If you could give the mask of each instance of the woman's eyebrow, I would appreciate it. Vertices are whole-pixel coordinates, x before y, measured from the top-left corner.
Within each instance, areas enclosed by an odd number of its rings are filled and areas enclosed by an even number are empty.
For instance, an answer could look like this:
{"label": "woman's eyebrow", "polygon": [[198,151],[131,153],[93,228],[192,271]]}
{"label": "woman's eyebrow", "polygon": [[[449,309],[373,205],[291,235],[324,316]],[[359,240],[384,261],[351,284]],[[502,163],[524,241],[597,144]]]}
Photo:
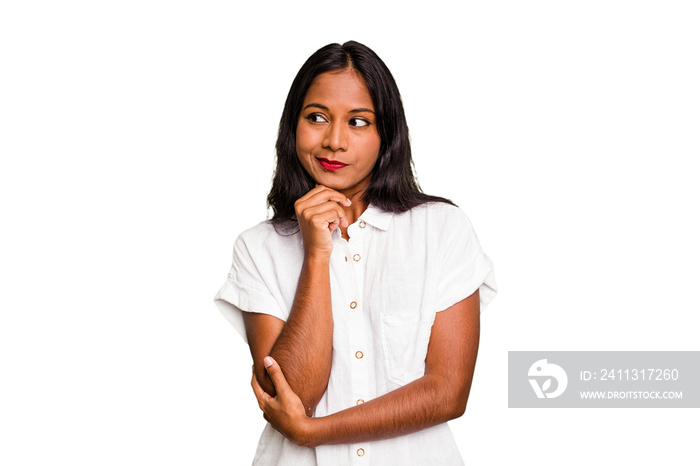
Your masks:
{"label": "woman's eyebrow", "polygon": [[313,107],[319,108],[323,110],[329,111],[328,107],[325,106],[317,103],[311,103],[307,105],[302,109],[304,110],[308,108]]}
{"label": "woman's eyebrow", "polygon": [[[311,103],[307,105],[301,110],[305,110],[308,108],[313,107],[321,109],[329,112],[329,108],[321,104],[317,103]],[[347,113],[357,113],[368,112],[374,114],[376,113],[372,110],[368,108],[358,108],[356,109],[351,110]]]}

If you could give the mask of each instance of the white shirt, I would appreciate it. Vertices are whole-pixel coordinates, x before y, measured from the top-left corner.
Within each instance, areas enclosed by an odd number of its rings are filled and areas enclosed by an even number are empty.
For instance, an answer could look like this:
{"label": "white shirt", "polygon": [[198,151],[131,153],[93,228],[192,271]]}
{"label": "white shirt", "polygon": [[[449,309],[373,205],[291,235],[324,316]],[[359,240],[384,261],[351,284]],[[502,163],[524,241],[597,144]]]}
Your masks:
{"label": "white shirt", "polygon": [[[349,242],[343,239],[338,228],[332,234],[334,248],[330,260],[330,275],[333,318],[333,349],[331,371],[327,389],[314,412],[317,417],[328,415],[382,395],[424,375],[428,343],[435,315],[479,290],[482,311],[495,295],[496,287],[491,261],[483,252],[469,220],[459,208],[443,203],[429,203],[400,214],[388,213],[370,205],[357,221],[348,227]],[[228,279],[216,295],[215,303],[247,342],[241,311],[265,313],[286,321],[293,302],[302,265],[304,251],[300,232],[284,237],[268,220],[241,234],[234,246],[233,263]],[[325,445],[312,449],[295,446],[268,424],[262,434],[254,461],[254,465],[329,465],[459,465],[463,463],[448,426],[444,423],[415,433],[395,438],[354,444]]]}

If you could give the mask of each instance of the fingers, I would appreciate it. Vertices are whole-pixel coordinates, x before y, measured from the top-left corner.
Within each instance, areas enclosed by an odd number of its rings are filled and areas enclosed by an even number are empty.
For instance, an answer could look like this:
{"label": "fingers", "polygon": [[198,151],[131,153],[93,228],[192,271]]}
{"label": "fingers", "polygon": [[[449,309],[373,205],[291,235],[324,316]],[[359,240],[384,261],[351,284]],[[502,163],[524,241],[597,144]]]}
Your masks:
{"label": "fingers", "polygon": [[254,392],[256,398],[259,404],[260,409],[264,410],[264,405],[271,399],[270,395],[266,393],[260,385],[254,373],[251,382],[251,386]]}
{"label": "fingers", "polygon": [[322,185],[318,185],[299,200],[313,200],[315,203],[327,201],[332,201],[337,202],[347,207],[353,203],[346,196],[335,190]]}
{"label": "fingers", "polygon": [[304,210],[301,215],[303,219],[318,228],[325,228],[332,224],[340,225],[346,228],[349,224],[344,211],[336,202],[328,202],[326,203],[310,207]]}
{"label": "fingers", "polygon": [[349,207],[352,203],[346,196],[334,190],[321,185],[318,185],[296,201],[294,206],[296,215],[304,241],[305,253],[313,252],[328,255],[332,252],[332,238],[329,233],[341,228],[347,228],[349,224],[344,208]]}
{"label": "fingers", "polygon": [[351,201],[344,195],[334,190],[321,185],[318,185],[296,201],[295,206],[297,208],[297,212],[302,211],[310,206],[316,205],[331,201],[347,207],[351,205]]}
{"label": "fingers", "polygon": [[267,371],[274,385],[278,395],[283,395],[287,392],[291,390],[286,380],[278,363],[272,358],[272,357],[268,356],[264,358],[264,362]]}

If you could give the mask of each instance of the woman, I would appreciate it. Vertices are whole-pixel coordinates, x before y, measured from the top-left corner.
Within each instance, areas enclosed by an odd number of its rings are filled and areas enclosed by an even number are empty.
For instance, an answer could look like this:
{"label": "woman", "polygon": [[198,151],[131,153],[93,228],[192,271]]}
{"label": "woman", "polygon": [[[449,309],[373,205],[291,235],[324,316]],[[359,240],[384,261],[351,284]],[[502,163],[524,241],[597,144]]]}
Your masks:
{"label": "woman", "polygon": [[277,145],[277,167],[268,201],[274,217],[244,232],[235,243],[231,273],[216,297],[216,304],[248,342],[254,362],[252,386],[268,424],[262,435],[253,464],[337,465],[342,464],[463,464],[446,422],[461,415],[465,409],[478,349],[480,307],[492,300],[496,290],[492,265],[482,250],[467,217],[447,199],[422,194],[413,176],[408,130],[398,89],[388,68],[372,50],[357,42],[323,46],[304,63],[291,87],[281,119]]}

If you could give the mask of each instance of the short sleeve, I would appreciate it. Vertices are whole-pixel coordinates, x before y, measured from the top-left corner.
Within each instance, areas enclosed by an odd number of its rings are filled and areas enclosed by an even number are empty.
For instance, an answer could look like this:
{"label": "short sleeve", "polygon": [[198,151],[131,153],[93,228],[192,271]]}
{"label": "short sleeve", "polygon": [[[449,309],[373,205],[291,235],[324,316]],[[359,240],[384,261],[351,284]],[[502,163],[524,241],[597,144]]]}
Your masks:
{"label": "short sleeve", "polygon": [[443,247],[439,248],[441,252],[440,279],[438,285],[436,311],[442,311],[471,295],[478,289],[480,298],[480,308],[482,312],[495,296],[497,291],[492,261],[484,252],[470,221],[464,212],[456,208],[450,208],[449,216],[444,219],[442,233]]}
{"label": "short sleeve", "polygon": [[242,311],[268,314],[285,321],[287,316],[275,297],[279,295],[278,286],[273,280],[274,274],[267,270],[270,266],[267,260],[263,260],[265,252],[253,244],[249,244],[242,235],[237,240],[234,246],[232,265],[226,281],[219,290],[214,299],[215,303],[224,316],[228,320],[247,342],[247,338],[244,325]]}

